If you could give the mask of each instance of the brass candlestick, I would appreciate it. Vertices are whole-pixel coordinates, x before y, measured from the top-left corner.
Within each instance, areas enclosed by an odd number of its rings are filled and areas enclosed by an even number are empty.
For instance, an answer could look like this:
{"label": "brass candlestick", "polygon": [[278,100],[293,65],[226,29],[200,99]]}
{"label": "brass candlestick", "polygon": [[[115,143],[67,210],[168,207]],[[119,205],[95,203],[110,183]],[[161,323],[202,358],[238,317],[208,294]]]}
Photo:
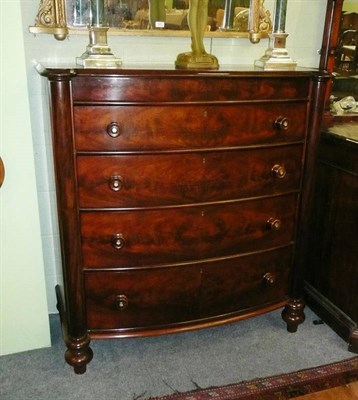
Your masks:
{"label": "brass candlestick", "polygon": [[115,57],[112,53],[107,43],[107,35],[108,27],[102,27],[88,26],[89,34],[89,43],[87,46],[87,50],[83,53],[81,57],[76,58],[76,63],[83,66],[86,68],[117,68],[121,67],[122,63],[120,59]]}
{"label": "brass candlestick", "polygon": [[84,66],[86,68],[119,68],[122,64],[121,60],[113,55],[107,43],[107,35],[108,27],[103,26],[104,14],[104,0],[90,0],[90,25],[88,26],[89,36],[89,43],[86,50],[81,57],[77,57],[76,60],[77,64]]}

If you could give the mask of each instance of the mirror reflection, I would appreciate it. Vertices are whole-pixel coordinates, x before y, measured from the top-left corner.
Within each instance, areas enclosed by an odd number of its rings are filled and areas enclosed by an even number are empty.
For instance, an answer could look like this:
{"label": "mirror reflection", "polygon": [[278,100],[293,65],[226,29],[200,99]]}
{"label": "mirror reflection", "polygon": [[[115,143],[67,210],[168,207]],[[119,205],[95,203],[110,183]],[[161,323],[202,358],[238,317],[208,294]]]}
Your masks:
{"label": "mirror reflection", "polygon": [[335,66],[335,71],[341,74],[354,73],[358,73],[358,47],[357,49],[358,41],[358,4],[356,7],[357,11],[343,11],[342,13],[340,26],[339,39],[336,51]]}
{"label": "mirror reflection", "polygon": [[[104,2],[104,15],[100,17],[104,26],[127,30],[170,30],[181,31],[189,30],[187,19],[189,4],[189,0],[95,0],[98,2]],[[209,0],[208,18],[207,31],[227,31],[248,32],[248,28],[250,11],[250,0]],[[66,10],[67,26],[71,28],[85,28],[90,21],[91,15],[90,8],[88,0],[66,0]]]}
{"label": "mirror reflection", "polygon": [[340,15],[340,19],[338,29],[338,39],[332,43],[335,48],[333,69],[334,77],[330,97],[330,108],[333,115],[338,116],[350,117],[358,115],[358,38],[358,2],[355,0],[344,0],[339,11]]}

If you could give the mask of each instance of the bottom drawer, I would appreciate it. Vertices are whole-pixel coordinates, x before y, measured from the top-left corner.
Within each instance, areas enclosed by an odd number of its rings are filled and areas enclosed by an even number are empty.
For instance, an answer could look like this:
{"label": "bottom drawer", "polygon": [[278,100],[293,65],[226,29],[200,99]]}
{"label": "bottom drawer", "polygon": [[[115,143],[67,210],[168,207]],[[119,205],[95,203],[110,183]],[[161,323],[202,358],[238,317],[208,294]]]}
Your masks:
{"label": "bottom drawer", "polygon": [[123,332],[131,330],[152,329],[188,322],[193,323],[230,314],[237,314],[283,300],[288,290],[289,276],[291,261],[291,246],[279,250],[263,252],[257,254],[182,267],[171,267],[112,272],[85,272],[85,284],[87,307],[87,324],[89,330],[116,330]]}

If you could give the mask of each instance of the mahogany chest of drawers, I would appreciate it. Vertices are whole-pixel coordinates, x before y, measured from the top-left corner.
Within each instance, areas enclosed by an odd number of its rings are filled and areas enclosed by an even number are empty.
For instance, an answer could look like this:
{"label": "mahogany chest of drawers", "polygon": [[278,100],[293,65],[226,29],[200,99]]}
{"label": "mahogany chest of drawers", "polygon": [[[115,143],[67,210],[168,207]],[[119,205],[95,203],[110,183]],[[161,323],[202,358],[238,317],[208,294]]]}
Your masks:
{"label": "mahogany chest of drawers", "polygon": [[58,304],[68,349],[65,356],[77,373],[83,373],[92,357],[90,338],[116,338],[167,333],[209,326],[242,319],[282,307],[288,330],[294,332],[304,319],[301,291],[303,286],[301,253],[305,204],[310,195],[310,160],[315,150],[325,84],[325,78],[312,71],[284,72],[228,71],[205,72],[143,69],[101,70],[48,68],[41,71],[49,80],[54,157],[64,279],[63,288],[57,287]]}

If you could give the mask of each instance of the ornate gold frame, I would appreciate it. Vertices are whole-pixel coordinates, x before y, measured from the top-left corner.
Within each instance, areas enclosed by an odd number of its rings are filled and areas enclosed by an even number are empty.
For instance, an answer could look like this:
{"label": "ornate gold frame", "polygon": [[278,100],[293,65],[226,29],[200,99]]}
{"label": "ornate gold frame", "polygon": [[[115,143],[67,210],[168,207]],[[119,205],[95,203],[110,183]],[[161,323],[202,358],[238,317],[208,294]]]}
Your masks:
{"label": "ornate gold frame", "polygon": [[[64,40],[68,34],[76,34],[87,33],[87,30],[79,29],[75,29],[68,27],[66,19],[66,0],[40,0],[39,7],[34,26],[30,26],[29,31],[35,34],[52,34],[58,40]],[[256,43],[260,41],[260,39],[268,36],[272,29],[272,24],[270,14],[264,7],[264,0],[251,0],[250,7],[249,32],[228,31],[212,32],[207,32],[207,37],[238,37],[249,38],[251,42]],[[190,31],[132,30],[127,30],[115,28],[109,28],[108,33],[114,35],[169,36],[190,36]]]}
{"label": "ornate gold frame", "polygon": [[37,15],[35,19],[35,25],[30,27],[30,32],[37,34],[38,33],[42,33],[53,34],[57,40],[63,40],[68,36],[69,30],[67,26],[66,15],[65,0],[40,0],[39,8]]}

